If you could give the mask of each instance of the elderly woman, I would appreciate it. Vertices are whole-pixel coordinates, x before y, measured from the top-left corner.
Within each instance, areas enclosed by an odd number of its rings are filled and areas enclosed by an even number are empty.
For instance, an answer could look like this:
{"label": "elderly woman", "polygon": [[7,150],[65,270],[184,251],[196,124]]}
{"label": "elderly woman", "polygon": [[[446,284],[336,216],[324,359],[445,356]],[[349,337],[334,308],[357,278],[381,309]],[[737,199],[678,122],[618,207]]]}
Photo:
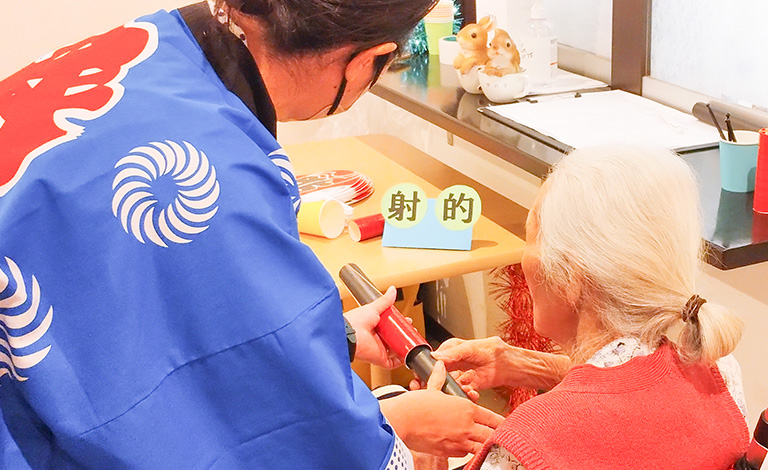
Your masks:
{"label": "elderly woman", "polygon": [[[0,468],[27,469],[402,469],[411,467],[410,454],[396,434],[418,451],[459,454],[479,448],[501,417],[460,398],[446,396],[435,389],[391,399],[392,425],[382,416],[377,400],[351,370],[348,341],[338,292],[332,278],[298,236],[299,191],[288,159],[275,138],[276,121],[318,118],[347,110],[374,82],[434,0],[220,0],[159,12],[48,54],[0,83]],[[348,314],[357,332],[360,359],[393,366],[372,332],[378,313],[395,300],[391,291],[379,303]],[[441,448],[446,436],[412,426],[431,420],[446,434],[453,448]]]}
{"label": "elderly woman", "polygon": [[[563,380],[551,390],[519,406],[495,432],[468,467],[474,470],[664,468],[727,469],[742,455],[748,442],[739,366],[730,354],[740,338],[741,321],[721,306],[715,305],[697,295],[695,280],[702,246],[696,183],[688,164],[669,152],[614,147],[575,151],[559,162],[544,183],[527,219],[527,245],[521,262],[533,298],[535,330],[557,342],[573,363],[569,371],[566,357],[523,351],[504,345],[498,338],[463,342],[458,339],[441,347],[439,356],[451,368],[472,368],[463,378],[480,388],[510,383],[544,388]],[[672,331],[680,332],[673,343]]]}

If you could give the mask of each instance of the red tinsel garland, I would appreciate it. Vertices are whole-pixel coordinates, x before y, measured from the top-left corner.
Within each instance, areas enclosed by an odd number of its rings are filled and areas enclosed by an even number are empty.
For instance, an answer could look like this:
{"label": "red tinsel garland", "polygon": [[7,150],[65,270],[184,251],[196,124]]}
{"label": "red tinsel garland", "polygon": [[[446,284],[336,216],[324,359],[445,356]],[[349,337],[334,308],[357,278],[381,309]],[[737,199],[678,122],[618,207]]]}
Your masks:
{"label": "red tinsel garland", "polygon": [[[507,313],[508,319],[500,325],[500,337],[509,344],[523,348],[546,352],[553,352],[556,346],[551,340],[540,335],[534,330],[532,299],[520,264],[516,264],[494,269],[491,274],[492,278],[489,288],[490,294],[500,308]],[[518,387],[503,387],[502,393],[509,396],[508,406],[510,413],[520,404],[537,395],[537,390]]]}

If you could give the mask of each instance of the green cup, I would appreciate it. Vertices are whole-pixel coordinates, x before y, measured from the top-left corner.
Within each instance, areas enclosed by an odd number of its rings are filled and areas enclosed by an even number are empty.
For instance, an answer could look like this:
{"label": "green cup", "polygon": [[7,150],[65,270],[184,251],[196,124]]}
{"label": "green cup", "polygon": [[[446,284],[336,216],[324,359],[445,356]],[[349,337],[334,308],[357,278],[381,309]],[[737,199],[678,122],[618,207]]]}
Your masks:
{"label": "green cup", "polygon": [[430,55],[439,55],[439,41],[442,37],[451,36],[453,31],[453,20],[451,19],[444,21],[436,22],[438,21],[431,21],[427,18],[425,18],[424,23],[427,40],[428,51]]}

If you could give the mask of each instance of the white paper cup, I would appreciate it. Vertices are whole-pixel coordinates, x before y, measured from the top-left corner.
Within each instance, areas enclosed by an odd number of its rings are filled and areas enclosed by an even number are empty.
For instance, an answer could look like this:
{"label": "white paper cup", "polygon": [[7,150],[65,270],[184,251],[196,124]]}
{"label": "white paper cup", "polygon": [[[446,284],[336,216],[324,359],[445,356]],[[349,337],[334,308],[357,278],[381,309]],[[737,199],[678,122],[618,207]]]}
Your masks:
{"label": "white paper cup", "polygon": [[298,227],[300,232],[332,239],[338,237],[344,230],[346,220],[344,206],[340,201],[333,199],[302,203],[298,216]]}
{"label": "white paper cup", "polygon": [[439,61],[441,64],[452,65],[455,59],[460,53],[461,49],[455,35],[440,37],[439,44]]}

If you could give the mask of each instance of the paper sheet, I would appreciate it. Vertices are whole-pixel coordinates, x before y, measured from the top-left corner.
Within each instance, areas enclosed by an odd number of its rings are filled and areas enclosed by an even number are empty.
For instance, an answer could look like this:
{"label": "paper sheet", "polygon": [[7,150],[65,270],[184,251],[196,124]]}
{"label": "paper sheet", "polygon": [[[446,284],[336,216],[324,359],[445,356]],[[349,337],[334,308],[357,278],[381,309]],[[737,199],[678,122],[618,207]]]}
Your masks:
{"label": "paper sheet", "polygon": [[494,114],[520,124],[569,146],[577,148],[617,143],[629,145],[638,144],[677,149],[718,143],[718,133],[713,127],[699,121],[693,116],[636,95],[619,90],[585,93],[576,98],[571,94],[535,97],[536,103],[527,101],[484,108]]}
{"label": "paper sheet", "polygon": [[597,88],[608,87],[606,83],[563,70],[557,69],[554,82],[546,86],[540,85],[534,85],[530,87],[529,96],[559,93]]}

